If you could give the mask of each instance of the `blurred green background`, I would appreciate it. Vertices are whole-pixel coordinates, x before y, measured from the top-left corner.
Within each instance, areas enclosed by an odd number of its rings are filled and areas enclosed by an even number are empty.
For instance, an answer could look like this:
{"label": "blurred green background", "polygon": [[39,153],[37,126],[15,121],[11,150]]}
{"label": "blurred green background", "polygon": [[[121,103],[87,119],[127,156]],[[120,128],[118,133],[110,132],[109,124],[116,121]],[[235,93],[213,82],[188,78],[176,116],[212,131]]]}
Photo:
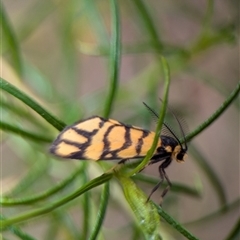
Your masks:
{"label": "blurred green background", "polygon": [[[48,112],[60,119],[60,123],[71,124],[80,119],[95,115],[107,115],[116,120],[148,129],[155,130],[155,122],[142,103],[144,101],[158,112],[163,94],[164,78],[159,58],[162,54],[168,62],[171,74],[171,82],[169,96],[169,104],[177,114],[187,121],[190,133],[211,116],[221,105],[239,83],[239,6],[239,1],[188,1],[148,1],[138,0],[116,1],[116,9],[119,15],[114,15],[113,8],[114,1],[92,0],[73,1],[4,0],[1,9],[1,77],[7,81],[41,105]],[[239,99],[231,104],[227,110],[206,129],[193,138],[189,146],[188,160],[183,164],[174,163],[166,170],[174,186],[164,199],[163,209],[177,220],[199,239],[236,239],[239,235],[239,170]],[[91,161],[58,160],[47,152],[51,142],[59,134],[56,125],[48,122],[25,104],[1,89],[1,166],[2,218],[8,219],[35,209],[47,206],[69,194],[81,186],[100,175],[117,162],[98,163]],[[2,239],[89,239],[95,226],[102,190],[102,186],[90,191],[61,207],[38,218],[31,218],[2,232]],[[144,239],[142,232],[136,226],[136,222],[126,201],[119,183],[113,178],[110,182],[109,199],[103,225],[97,239]],[[148,195],[158,179],[157,165],[153,165],[135,176],[136,185]],[[159,231],[163,239],[185,239],[174,228],[163,221]],[[63,180],[64,184],[53,195],[48,192],[41,200],[18,205],[16,200],[22,201],[53,188]],[[114,58],[114,34],[119,34],[121,46],[121,57],[117,63]],[[158,204],[162,188],[151,197]],[[167,115],[167,121],[174,127]],[[148,180],[145,175],[154,177]],[[118,80],[115,86],[113,80]]]}

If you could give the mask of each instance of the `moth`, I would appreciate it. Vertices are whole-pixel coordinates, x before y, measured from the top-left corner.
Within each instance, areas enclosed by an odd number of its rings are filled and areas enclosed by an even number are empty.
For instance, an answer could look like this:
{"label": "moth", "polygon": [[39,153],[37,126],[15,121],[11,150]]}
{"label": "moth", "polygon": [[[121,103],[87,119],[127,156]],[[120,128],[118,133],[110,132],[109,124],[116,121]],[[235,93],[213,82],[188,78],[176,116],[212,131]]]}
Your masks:
{"label": "moth", "polygon": [[[120,160],[121,163],[129,159],[144,158],[151,147],[155,136],[154,132],[130,125],[111,119],[106,119],[99,116],[93,116],[77,122],[65,128],[58,136],[50,148],[50,152],[55,155],[62,158],[85,160],[93,160],[97,161],[102,160]],[[148,198],[155,192],[163,181],[165,178],[168,184],[167,188],[163,191],[162,196],[163,197],[171,186],[171,183],[164,169],[174,160],[178,162],[184,162],[186,158],[188,149],[184,132],[180,122],[177,117],[173,114],[178,124],[184,140],[184,144],[182,144],[176,135],[166,123],[164,123],[164,133],[159,137],[156,149],[148,165],[161,162],[159,167],[160,181],[153,189]],[[143,104],[152,112],[155,117],[159,117],[147,104]]]}

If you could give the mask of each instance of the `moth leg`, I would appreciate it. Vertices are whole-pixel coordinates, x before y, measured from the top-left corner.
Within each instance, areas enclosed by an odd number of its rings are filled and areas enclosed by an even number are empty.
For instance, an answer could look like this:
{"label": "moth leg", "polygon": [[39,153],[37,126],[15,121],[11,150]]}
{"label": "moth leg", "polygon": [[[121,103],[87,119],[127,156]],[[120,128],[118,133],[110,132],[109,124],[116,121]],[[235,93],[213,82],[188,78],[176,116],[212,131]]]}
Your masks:
{"label": "moth leg", "polygon": [[166,180],[168,185],[167,186],[163,191],[161,195],[160,204],[159,204],[160,206],[163,200],[163,198],[167,193],[172,186],[172,184],[169,179],[166,173],[164,168],[161,168],[161,165],[159,168],[159,173],[161,170],[161,173],[164,179],[165,178]]}
{"label": "moth leg", "polygon": [[168,185],[163,191],[161,195],[161,199],[160,204],[163,198],[166,194],[172,185],[165,171],[165,168],[171,163],[171,159],[170,157],[166,159],[159,167],[160,180],[157,184],[152,190],[150,194],[147,199],[147,203],[148,202],[152,195],[160,186],[164,180],[165,178],[166,180],[168,184]]}
{"label": "moth leg", "polygon": [[156,184],[158,185],[155,185],[148,197],[147,199],[147,203],[149,201],[153,193],[159,188],[162,183],[164,179],[164,178],[161,173],[160,171],[160,178],[161,180]]}

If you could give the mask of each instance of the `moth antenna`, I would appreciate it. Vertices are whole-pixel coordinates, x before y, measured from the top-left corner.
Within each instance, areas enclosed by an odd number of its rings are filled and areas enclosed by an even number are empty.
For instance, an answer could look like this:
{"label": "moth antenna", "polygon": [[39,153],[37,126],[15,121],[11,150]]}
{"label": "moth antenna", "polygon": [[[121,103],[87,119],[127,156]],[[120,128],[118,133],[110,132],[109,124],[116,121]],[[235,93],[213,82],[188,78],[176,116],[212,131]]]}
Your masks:
{"label": "moth antenna", "polygon": [[[179,139],[176,135],[166,123],[163,123],[163,124],[174,137],[178,142],[180,145],[181,146],[182,146]],[[153,115],[155,117],[158,119],[159,117],[157,113],[149,106],[144,102],[143,103],[145,106]]]}
{"label": "moth antenna", "polygon": [[159,117],[157,113],[151,108],[150,109],[150,105],[149,107],[144,101],[143,103],[145,106],[150,112],[154,117],[158,119]]}
{"label": "moth antenna", "polygon": [[[188,148],[187,143],[184,131],[182,126],[178,118],[172,109],[168,106],[168,109],[171,113],[177,122],[179,126],[181,133],[182,136],[184,140],[185,149],[187,152]],[[161,98],[158,99],[162,102],[163,102]]]}

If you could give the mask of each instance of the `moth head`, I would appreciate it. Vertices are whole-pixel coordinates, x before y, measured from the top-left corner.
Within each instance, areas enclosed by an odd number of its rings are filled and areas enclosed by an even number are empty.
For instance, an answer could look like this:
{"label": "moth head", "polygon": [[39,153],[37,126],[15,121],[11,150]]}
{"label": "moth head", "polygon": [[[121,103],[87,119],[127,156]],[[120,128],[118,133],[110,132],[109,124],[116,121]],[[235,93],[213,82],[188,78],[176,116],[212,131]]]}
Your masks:
{"label": "moth head", "polygon": [[178,162],[184,162],[186,160],[187,156],[186,152],[187,150],[188,149],[183,149],[181,145],[177,145],[174,149],[172,154],[172,158],[176,160]]}
{"label": "moth head", "polygon": [[[164,126],[170,134],[170,136],[176,140],[178,145],[175,147],[173,151],[171,150],[173,149],[169,146],[165,147],[165,150],[168,152],[172,152],[172,160],[173,159],[174,159],[178,162],[183,162],[186,160],[187,156],[187,154],[186,154],[188,149],[186,136],[182,125],[182,122],[175,114],[170,108],[168,108],[172,114],[178,124],[182,138],[182,143],[178,137],[170,127],[164,122],[163,124]],[[157,113],[153,110],[145,103],[144,104],[150,111],[154,116],[158,118],[158,117]],[[160,100],[162,101],[161,98]]]}

